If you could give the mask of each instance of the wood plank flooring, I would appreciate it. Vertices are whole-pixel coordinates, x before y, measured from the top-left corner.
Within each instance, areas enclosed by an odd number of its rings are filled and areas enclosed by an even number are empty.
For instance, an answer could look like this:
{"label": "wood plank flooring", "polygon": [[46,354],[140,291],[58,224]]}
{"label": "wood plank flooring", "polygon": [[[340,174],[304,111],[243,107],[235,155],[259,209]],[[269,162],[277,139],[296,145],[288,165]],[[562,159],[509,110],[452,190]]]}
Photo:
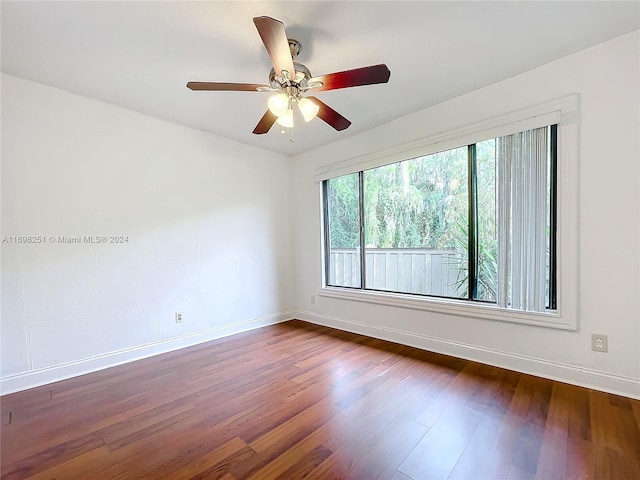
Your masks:
{"label": "wood plank flooring", "polygon": [[416,480],[439,479],[640,479],[640,401],[603,393],[298,321],[291,321],[18,393],[1,397],[1,479],[284,479],[363,479]]}

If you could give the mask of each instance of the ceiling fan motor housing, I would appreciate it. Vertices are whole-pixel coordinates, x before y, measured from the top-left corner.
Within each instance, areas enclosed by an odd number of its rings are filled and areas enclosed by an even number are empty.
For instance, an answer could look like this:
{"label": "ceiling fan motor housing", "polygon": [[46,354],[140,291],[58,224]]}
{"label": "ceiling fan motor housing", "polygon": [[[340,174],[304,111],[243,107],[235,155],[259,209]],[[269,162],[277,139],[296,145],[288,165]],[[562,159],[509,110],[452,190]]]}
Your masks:
{"label": "ceiling fan motor housing", "polygon": [[[312,77],[310,70],[304,65],[294,61],[293,63],[295,71],[295,76],[290,81],[290,83],[298,87],[307,87],[308,80]],[[269,75],[269,82],[272,88],[276,89],[280,89],[287,86],[287,80],[277,75],[274,68],[272,68]]]}

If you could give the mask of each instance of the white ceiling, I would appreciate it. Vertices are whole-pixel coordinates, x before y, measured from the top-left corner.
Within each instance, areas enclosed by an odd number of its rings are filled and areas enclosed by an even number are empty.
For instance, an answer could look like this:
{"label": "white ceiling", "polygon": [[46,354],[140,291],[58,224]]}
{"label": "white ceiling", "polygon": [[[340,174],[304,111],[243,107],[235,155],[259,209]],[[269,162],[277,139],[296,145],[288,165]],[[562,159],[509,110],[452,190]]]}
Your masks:
{"label": "white ceiling", "polygon": [[[640,2],[584,2],[580,1],[510,2],[423,2],[331,2],[327,1],[291,2],[186,2],[115,2],[1,1],[2,71],[194,128],[204,130],[248,144],[290,155],[317,148],[421,109],[512,76],[631,31],[640,28]],[[318,75],[385,62],[391,70],[390,83],[317,93],[318,97],[353,122],[350,128],[339,133],[317,118],[309,124],[298,122],[293,145],[275,126],[267,135],[252,135],[252,130],[265,111],[269,93],[237,92],[192,92],[185,87],[186,81],[213,81],[267,84],[271,65],[251,18],[265,14],[283,21],[289,37],[298,39],[304,45],[298,59]]]}

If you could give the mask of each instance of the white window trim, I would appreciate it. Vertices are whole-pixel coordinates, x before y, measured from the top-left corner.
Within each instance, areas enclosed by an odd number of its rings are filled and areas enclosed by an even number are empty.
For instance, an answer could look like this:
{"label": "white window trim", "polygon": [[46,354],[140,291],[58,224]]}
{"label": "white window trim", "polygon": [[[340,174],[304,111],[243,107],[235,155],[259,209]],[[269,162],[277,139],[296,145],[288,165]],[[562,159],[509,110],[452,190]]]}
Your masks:
{"label": "white window trim", "polygon": [[[573,94],[564,97],[460,128],[454,131],[434,136],[367,155],[338,162],[315,170],[315,180],[319,183],[320,200],[321,236],[319,244],[320,256],[318,279],[318,295],[333,298],[455,315],[577,331],[578,323],[578,268],[579,248],[578,225],[578,165],[579,95]],[[387,292],[326,286],[324,263],[324,222],[322,192],[322,180],[426,155],[517,132],[548,125],[558,123],[558,147],[557,181],[558,187],[557,236],[557,310],[543,313],[511,310],[479,302]]]}

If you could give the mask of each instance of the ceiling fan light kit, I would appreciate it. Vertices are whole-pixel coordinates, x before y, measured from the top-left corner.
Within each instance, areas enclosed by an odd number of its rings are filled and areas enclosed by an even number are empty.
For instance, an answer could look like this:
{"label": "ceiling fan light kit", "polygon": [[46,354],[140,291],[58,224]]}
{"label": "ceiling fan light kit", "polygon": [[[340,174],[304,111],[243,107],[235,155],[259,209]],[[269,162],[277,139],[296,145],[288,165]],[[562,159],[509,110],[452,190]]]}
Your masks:
{"label": "ceiling fan light kit", "polygon": [[294,127],[293,116],[293,110],[291,109],[287,109],[282,115],[278,116],[276,122],[280,125],[287,128],[292,128]]}
{"label": "ceiling fan light kit", "polygon": [[304,65],[295,61],[303,46],[297,40],[287,38],[283,23],[270,17],[262,16],[253,19],[255,25],[273,65],[269,75],[269,85],[213,82],[187,82],[187,88],[196,91],[241,91],[276,92],[268,100],[268,109],[254,129],[253,134],[266,134],[275,122],[286,128],[294,128],[293,103],[297,105],[305,121],[309,122],[316,116],[338,131],[348,128],[351,122],[327,105],[315,97],[303,96],[308,90],[324,91],[372,84],[387,83],[391,74],[387,66],[381,64],[313,77],[309,69]]}
{"label": "ceiling fan light kit", "polygon": [[298,106],[302,114],[305,121],[308,122],[312,120],[312,119],[316,117],[319,111],[319,106],[311,100],[303,97],[298,100]]}
{"label": "ceiling fan light kit", "polygon": [[271,112],[275,115],[279,117],[285,114],[285,112],[289,109],[290,105],[289,97],[284,93],[279,93],[269,98],[268,103],[268,107]]}

